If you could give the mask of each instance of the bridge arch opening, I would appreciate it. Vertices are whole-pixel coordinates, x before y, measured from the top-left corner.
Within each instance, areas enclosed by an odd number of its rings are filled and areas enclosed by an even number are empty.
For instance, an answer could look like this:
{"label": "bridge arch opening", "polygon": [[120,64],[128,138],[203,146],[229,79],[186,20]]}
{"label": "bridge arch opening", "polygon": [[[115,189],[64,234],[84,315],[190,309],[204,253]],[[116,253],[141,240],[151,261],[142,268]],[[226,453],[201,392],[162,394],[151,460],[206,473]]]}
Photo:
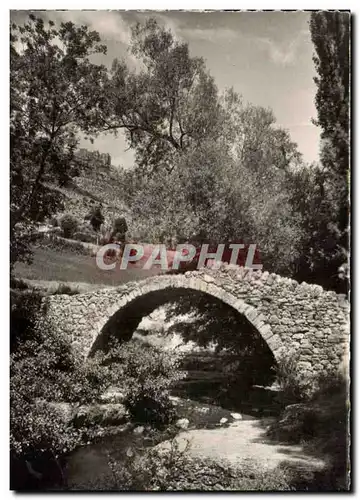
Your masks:
{"label": "bridge arch opening", "polygon": [[[93,345],[90,354],[94,354],[99,349],[106,351],[111,344],[111,339],[117,339],[121,342],[130,341],[142,320],[160,307],[165,305],[170,306],[172,314],[179,315],[184,314],[192,308],[198,311],[197,320],[193,323],[181,324],[175,323],[176,328],[171,331],[179,333],[186,342],[190,340],[203,347],[207,346],[211,343],[216,346],[214,352],[214,358],[217,364],[226,363],[228,367],[228,378],[234,380],[241,373],[246,374],[246,379],[248,384],[270,385],[274,378],[273,368],[276,364],[276,358],[273,351],[258,329],[246,315],[243,311],[253,318],[255,309],[243,303],[240,311],[234,304],[234,300],[230,296],[228,302],[221,299],[215,295],[201,291],[182,287],[167,287],[159,290],[152,290],[131,299],[114,312],[102,328]],[[187,356],[188,367],[193,362]]]}

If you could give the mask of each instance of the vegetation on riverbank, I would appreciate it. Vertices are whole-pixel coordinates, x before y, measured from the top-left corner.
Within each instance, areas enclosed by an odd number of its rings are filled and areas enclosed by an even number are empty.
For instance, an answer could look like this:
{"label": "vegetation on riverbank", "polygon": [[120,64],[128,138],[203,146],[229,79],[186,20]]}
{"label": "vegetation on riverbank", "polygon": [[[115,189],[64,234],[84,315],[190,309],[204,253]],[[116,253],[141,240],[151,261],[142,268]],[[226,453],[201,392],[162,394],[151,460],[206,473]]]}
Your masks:
{"label": "vegetation on riverbank", "polygon": [[267,436],[272,440],[285,443],[302,444],[306,452],[313,456],[324,457],[327,465],[323,470],[312,473],[308,471],[299,474],[295,469],[293,473],[293,483],[296,489],[307,489],[313,491],[347,491],[350,486],[350,398],[348,373],[335,372],[323,374],[305,379],[299,376],[296,370],[296,364],[286,361],[286,369],[281,370],[282,376],[279,380],[285,390],[281,394],[286,405],[276,421],[267,431]]}
{"label": "vegetation on riverbank", "polygon": [[[52,336],[51,332],[36,329],[36,318],[41,312],[41,294],[26,289],[17,291],[13,298],[12,319],[13,330],[11,364],[11,433],[12,487],[16,489],[68,488],[66,466],[68,458],[76,449],[111,432],[119,433],[127,421],[137,423],[126,432],[140,432],[138,444],[124,445],[122,458],[110,454],[108,461],[111,482],[98,480],[102,489],[179,490],[183,489],[228,490],[346,489],[343,476],[346,465],[346,450],[341,439],[346,429],[346,409],[340,406],[341,382],[334,388],[330,396],[324,399],[323,394],[328,394],[330,380],[310,397],[300,388],[293,389],[295,377],[284,369],[281,381],[286,391],[278,394],[287,402],[302,403],[285,407],[284,414],[269,430],[268,437],[283,442],[290,440],[301,443],[305,440],[310,454],[326,454],[331,457],[325,471],[304,473],[287,465],[267,472],[255,464],[249,463],[227,468],[216,461],[196,461],[190,454],[176,448],[166,452],[154,449],[155,445],[176,435],[180,431],[175,425],[177,417],[194,419],[182,404],[175,404],[169,396],[171,387],[184,376],[180,369],[180,358],[174,353],[138,343],[128,343],[119,348],[115,345],[106,355],[99,353],[85,364],[75,357],[66,339]],[[101,416],[102,395],[112,385],[122,391],[122,405],[109,407],[107,415]],[[201,428],[207,420],[205,416],[197,419]],[[21,478],[22,483],[16,483],[16,477]],[[219,413],[216,422],[222,418]],[[295,406],[295,414],[290,413]]]}

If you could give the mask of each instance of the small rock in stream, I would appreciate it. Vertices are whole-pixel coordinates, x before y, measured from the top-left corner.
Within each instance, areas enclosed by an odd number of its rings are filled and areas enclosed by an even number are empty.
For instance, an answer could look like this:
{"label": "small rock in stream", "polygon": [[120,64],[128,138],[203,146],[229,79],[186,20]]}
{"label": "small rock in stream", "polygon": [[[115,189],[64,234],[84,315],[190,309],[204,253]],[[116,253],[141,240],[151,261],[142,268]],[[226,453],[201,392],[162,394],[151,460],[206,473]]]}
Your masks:
{"label": "small rock in stream", "polygon": [[181,418],[183,419],[179,419],[176,423],[176,426],[179,428],[184,430],[188,428],[190,422],[189,421],[187,418]]}

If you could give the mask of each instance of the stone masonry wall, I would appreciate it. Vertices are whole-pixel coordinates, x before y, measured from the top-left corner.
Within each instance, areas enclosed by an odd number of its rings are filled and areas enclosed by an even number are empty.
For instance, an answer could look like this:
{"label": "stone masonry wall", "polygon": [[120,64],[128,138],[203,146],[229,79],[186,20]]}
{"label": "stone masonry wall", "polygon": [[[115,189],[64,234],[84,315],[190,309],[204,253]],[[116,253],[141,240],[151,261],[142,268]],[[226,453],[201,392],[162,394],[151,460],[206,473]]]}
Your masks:
{"label": "stone masonry wall", "polygon": [[338,367],[349,351],[349,304],[345,297],[330,291],[324,291],[321,286],[297,282],[277,275],[230,265],[223,264],[219,270],[208,269],[173,275],[160,275],[140,281],[133,281],[117,287],[84,294],[51,296],[46,299],[46,321],[49,327],[68,336],[79,355],[86,357],[89,353],[93,344],[107,322],[122,307],[152,291],[165,290],[175,287],[192,289],[207,293],[225,302],[242,314],[256,327],[269,346],[278,361],[284,353],[295,351],[300,355],[299,368],[304,371],[315,372]]}

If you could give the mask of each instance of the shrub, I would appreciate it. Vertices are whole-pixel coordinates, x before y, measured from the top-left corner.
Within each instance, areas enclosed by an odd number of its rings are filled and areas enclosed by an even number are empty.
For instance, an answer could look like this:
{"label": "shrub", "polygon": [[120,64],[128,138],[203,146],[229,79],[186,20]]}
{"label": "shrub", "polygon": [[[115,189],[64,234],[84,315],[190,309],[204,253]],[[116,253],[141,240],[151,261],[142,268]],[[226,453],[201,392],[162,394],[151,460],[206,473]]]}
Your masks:
{"label": "shrub", "polygon": [[86,363],[74,353],[68,341],[63,337],[48,331],[36,329],[37,337],[32,337],[23,342],[11,356],[10,362],[11,378],[12,387],[16,388],[16,393],[23,393],[26,398],[34,401],[39,398],[49,401],[57,401],[86,403],[95,401],[108,386],[109,367],[103,365],[101,356],[96,356]]}
{"label": "shrub", "polygon": [[13,456],[31,462],[47,459],[49,460],[58,459],[61,455],[70,451],[80,444],[82,436],[80,431],[74,427],[69,425],[65,425],[60,413],[58,412],[44,401],[30,401],[25,397],[23,393],[16,391],[13,386],[11,393],[11,399],[10,424],[11,428],[10,441],[10,447]]}
{"label": "shrub", "polygon": [[[12,323],[12,327],[19,328],[21,340],[17,342],[10,359],[10,381],[11,460],[19,464],[30,463],[33,469],[48,476],[49,467],[56,467],[59,472],[58,481],[62,480],[62,471],[61,460],[64,455],[97,433],[89,428],[87,423],[67,419],[55,408],[53,402],[79,405],[96,403],[109,386],[126,387],[127,405],[134,419],[151,423],[160,427],[171,421],[174,415],[173,409],[168,396],[168,389],[172,381],[179,377],[176,360],[155,349],[143,351],[140,346],[122,345],[115,345],[107,356],[99,351],[85,363],[73,351],[67,339],[46,329],[46,325],[41,329],[37,327],[37,294],[26,293],[32,298],[20,316],[24,322]],[[25,300],[19,300],[19,304],[24,306]]]}
{"label": "shrub", "polygon": [[56,217],[52,217],[49,222],[49,224],[55,228],[57,228],[59,226],[59,222],[57,218]]}
{"label": "shrub", "polygon": [[[10,359],[10,445],[12,464],[23,465],[23,471],[27,470],[25,464],[29,463],[33,469],[44,476],[39,484],[44,484],[55,467],[58,472],[55,483],[63,481],[61,457],[88,439],[88,428],[78,428],[50,403],[58,402],[86,404],[96,401],[109,385],[109,367],[104,366],[98,356],[86,363],[74,355],[66,339],[49,331],[32,328],[33,335],[23,336],[23,342],[18,344]],[[12,475],[14,489],[20,487],[14,474]]]}
{"label": "shrub", "polygon": [[348,403],[349,393],[348,380],[337,372],[319,374],[315,380],[317,388],[312,392],[311,396],[299,403],[290,405],[285,408],[277,421],[272,424],[267,432],[268,437],[279,441],[303,444],[304,448],[309,454],[325,458],[327,465],[323,470],[305,475],[294,471],[292,483],[296,489],[305,489],[311,491],[322,491],[349,490],[349,408]]}
{"label": "shrub", "polygon": [[169,390],[172,384],[184,377],[185,373],[179,370],[181,357],[173,353],[165,352],[152,346],[148,346],[145,351],[141,345],[128,343],[112,349],[108,354],[109,358],[116,356],[118,364],[114,370],[121,370],[122,387],[125,391],[125,405],[133,419],[138,422],[149,423],[158,427],[163,427],[173,421],[175,417],[175,412],[169,397]]}
{"label": "shrub", "polygon": [[135,419],[156,425],[160,427],[170,422],[174,414],[168,395],[168,388],[171,382],[177,375],[174,371],[175,364],[172,360],[154,349],[147,352],[129,345],[115,346],[108,355],[98,352],[85,363],[73,352],[67,339],[46,329],[36,328],[35,314],[28,318],[29,325],[25,325],[26,335],[22,334],[22,340],[11,355],[10,364],[11,383],[10,390],[11,458],[21,464],[30,463],[32,468],[46,475],[55,462],[60,475],[58,481],[62,476],[61,460],[64,455],[97,433],[89,427],[89,423],[68,419],[54,408],[53,402],[81,405],[96,403],[109,386],[120,387],[123,383],[126,387],[127,405]]}
{"label": "shrub", "polygon": [[52,292],[52,295],[63,295],[61,294],[68,295],[74,295],[79,293],[79,290],[77,289],[71,288],[70,286],[63,284],[59,284],[57,288],[57,289]]}
{"label": "shrub", "polygon": [[78,226],[78,223],[75,217],[70,214],[65,214],[61,219],[60,223],[65,238],[72,238],[72,237],[76,230]]}
{"label": "shrub", "polygon": [[276,378],[281,390],[280,396],[284,405],[294,403],[301,402],[309,399],[316,389],[317,385],[317,381],[315,376],[311,374],[307,375],[298,368],[299,358],[297,354],[290,352],[282,357],[279,361],[275,369],[276,373]]}
{"label": "shrub", "polygon": [[114,220],[113,229],[113,233],[114,235],[118,234],[122,236],[123,235],[127,232],[128,228],[127,226],[126,219],[123,217],[119,217]]}
{"label": "shrub", "polygon": [[11,352],[13,352],[19,345],[27,340],[37,338],[38,335],[35,328],[41,312],[43,294],[40,292],[32,290],[13,289],[10,294],[10,342]]}
{"label": "shrub", "polygon": [[172,440],[168,451],[159,450],[155,448],[147,450],[142,453],[135,448],[128,448],[124,462],[119,462],[110,455],[108,457],[108,463],[114,479],[114,489],[129,491],[139,491],[166,490],[172,479],[173,473],[184,465],[187,459],[188,444],[183,451],[180,448],[176,440]]}
{"label": "shrub", "polygon": [[33,230],[33,225],[27,225],[19,223],[11,230],[10,237],[10,272],[12,273],[16,262],[24,262],[30,264],[32,261],[31,237]]}
{"label": "shrub", "polygon": [[105,219],[102,213],[101,212],[101,208],[102,207],[98,206],[93,211],[90,217],[90,222],[94,230],[94,231],[98,232]]}
{"label": "shrub", "polygon": [[222,491],[279,491],[290,490],[289,479],[286,472],[279,467],[273,470],[264,470],[255,463],[246,462],[234,466],[229,463],[219,463],[214,460],[197,457],[193,457],[189,455],[190,446],[188,441],[185,447],[179,445],[178,440],[173,439],[167,448],[153,448],[140,452],[134,448],[129,448],[125,460],[120,462],[109,456],[109,465],[114,478],[114,489],[132,491]]}
{"label": "shrub", "polygon": [[10,287],[11,289],[24,290],[29,289],[29,286],[24,280],[16,278],[12,276],[10,278]]}
{"label": "shrub", "polygon": [[130,392],[125,401],[125,405],[134,421],[141,423],[148,423],[161,428],[173,422],[176,416],[175,411],[168,394],[166,393],[160,388],[159,390],[139,390],[136,392]]}

